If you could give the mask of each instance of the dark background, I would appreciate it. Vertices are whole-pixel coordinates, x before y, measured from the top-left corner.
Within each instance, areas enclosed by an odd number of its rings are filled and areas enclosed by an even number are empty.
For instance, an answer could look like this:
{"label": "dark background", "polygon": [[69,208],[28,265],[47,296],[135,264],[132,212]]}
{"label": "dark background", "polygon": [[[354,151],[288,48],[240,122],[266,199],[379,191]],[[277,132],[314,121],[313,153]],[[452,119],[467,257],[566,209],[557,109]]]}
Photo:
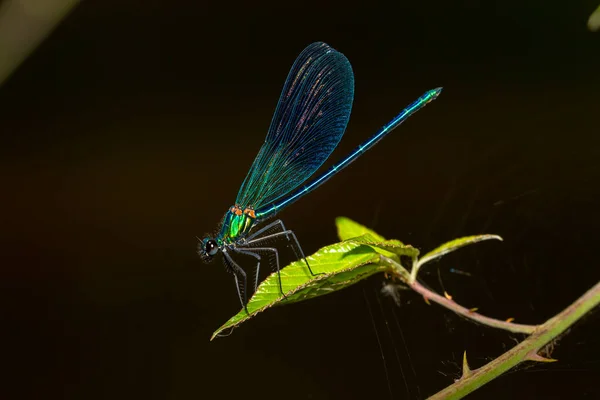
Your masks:
{"label": "dark background", "polygon": [[[80,5],[0,89],[0,141],[2,274],[3,398],[139,399],[262,398],[266,399],[385,398],[425,398],[459,378],[462,354],[466,350],[473,369],[498,356],[523,338],[467,322],[411,293],[403,293],[401,308],[379,293],[384,277],[379,276],[336,294],[263,313],[225,338],[209,342],[210,334],[240,308],[232,281],[219,263],[203,265],[196,254],[196,237],[213,231],[229,207],[265,135],[288,69],[302,49],[313,41],[325,41],[350,58],[356,78],[355,104],[347,133],[328,164],[337,161],[426,90],[444,85],[443,95],[344,172],[279,215],[299,236],[307,254],[336,241],[334,217],[344,215],[426,251],[460,235],[499,233],[506,241],[478,244],[447,257],[424,272],[423,280],[439,291],[442,286],[460,303],[497,318],[513,317],[521,323],[539,323],[557,313],[598,281],[597,230],[600,223],[600,145],[599,134],[600,36],[586,31],[586,20],[598,2],[488,1],[402,1],[389,5],[371,2],[361,7],[345,2],[259,4],[152,1],[87,1]],[[572,328],[554,348],[555,364],[522,366],[476,391],[471,398],[597,398],[600,394],[600,321],[595,311]],[[471,277],[450,272],[450,267],[466,271]]]}

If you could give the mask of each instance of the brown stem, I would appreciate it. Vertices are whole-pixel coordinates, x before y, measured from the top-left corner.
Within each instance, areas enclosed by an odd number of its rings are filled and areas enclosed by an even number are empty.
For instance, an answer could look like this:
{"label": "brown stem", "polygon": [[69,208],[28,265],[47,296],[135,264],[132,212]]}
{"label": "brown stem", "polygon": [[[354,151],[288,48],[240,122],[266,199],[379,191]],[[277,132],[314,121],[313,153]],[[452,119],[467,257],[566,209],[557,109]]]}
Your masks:
{"label": "brown stem", "polygon": [[[464,317],[472,320],[481,324],[496,328],[506,330],[515,333],[531,334],[540,326],[534,325],[517,324],[488,317],[480,314],[464,307],[458,304],[454,301],[428,289],[417,281],[411,282],[406,273],[396,273],[396,276],[413,290],[421,294],[428,300],[435,302],[444,307]],[[382,256],[382,261],[389,265],[397,272],[405,269],[393,260],[386,257]]]}

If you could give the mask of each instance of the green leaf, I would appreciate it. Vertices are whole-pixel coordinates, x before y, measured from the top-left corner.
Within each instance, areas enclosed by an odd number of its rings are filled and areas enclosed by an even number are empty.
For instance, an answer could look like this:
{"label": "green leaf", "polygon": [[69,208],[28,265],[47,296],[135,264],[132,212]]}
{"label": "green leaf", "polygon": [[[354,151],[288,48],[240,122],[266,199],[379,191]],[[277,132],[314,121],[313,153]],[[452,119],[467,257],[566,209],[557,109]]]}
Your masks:
{"label": "green leaf", "polygon": [[383,256],[393,259],[400,268],[394,270],[395,273],[404,277],[408,277],[410,275],[407,269],[400,264],[400,256],[408,256],[413,260],[413,264],[419,254],[419,250],[409,245],[405,245],[400,241],[395,239],[387,240],[382,236],[358,223],[346,217],[337,217],[336,222],[338,232],[338,236],[342,240],[359,243],[370,246]]}
{"label": "green leaf", "polygon": [[338,232],[338,236],[342,241],[345,240],[358,237],[367,234],[372,235],[373,241],[380,242],[384,242],[386,239],[382,236],[350,219],[345,217],[339,217],[335,220]]}
{"label": "green leaf", "polygon": [[312,270],[316,275],[312,277],[303,259],[286,266],[280,271],[282,287],[286,297],[281,294],[277,272],[271,274],[261,283],[256,292],[248,303],[248,313],[243,309],[215,331],[210,340],[212,340],[225,329],[234,328],[253,317],[258,313],[278,304],[288,304],[328,294],[351,285],[378,272],[392,271],[389,265],[379,264],[380,256],[373,247],[361,244],[357,241],[346,241],[334,245],[326,246],[307,258]]}
{"label": "green leaf", "polygon": [[[418,250],[397,240],[388,240],[375,232],[345,217],[337,217],[336,222],[339,236],[344,242],[324,247],[307,258],[312,270],[316,275],[311,275],[304,260],[297,261],[280,270],[281,284],[285,296],[281,293],[278,273],[272,273],[259,286],[247,305],[248,313],[244,308],[214,332],[211,341],[226,329],[232,329],[270,307],[277,305],[289,304],[325,295],[349,286],[378,272],[387,272],[401,276],[402,281],[414,280],[419,267],[423,264],[466,245],[484,240],[495,239],[503,240],[495,235],[472,236],[454,240],[439,247],[426,255],[420,260],[416,261],[419,254]],[[400,256],[407,256],[412,259],[413,267],[411,275],[400,263]]]}
{"label": "green leaf", "polygon": [[406,268],[401,263],[401,256],[410,256],[413,265],[420,251],[409,245],[405,245],[397,240],[386,240],[382,242],[373,242],[371,234],[366,234],[363,236],[347,240],[346,242],[352,242],[370,246],[377,252],[383,256],[388,258],[394,261],[394,263],[386,263],[386,265],[392,266],[393,273],[400,276],[405,279],[409,279],[410,274]]}
{"label": "green leaf", "polygon": [[374,241],[370,234],[365,234],[365,235],[347,240],[349,242],[354,242],[375,247],[378,252],[388,257],[401,256],[408,256],[415,259],[419,254],[419,250],[410,245],[406,245],[399,241],[394,239],[379,241]]}
{"label": "green leaf", "polygon": [[390,256],[392,253],[399,256],[409,256],[413,258],[417,257],[419,253],[418,249],[411,246],[403,244],[402,242],[396,239],[387,240],[382,236],[358,223],[346,217],[339,217],[335,219],[338,231],[338,237],[342,240],[351,241],[376,247],[389,253],[383,255]]}
{"label": "green leaf", "polygon": [[427,253],[414,264],[411,273],[412,280],[416,279],[418,271],[422,265],[445,255],[462,247],[479,242],[493,239],[502,241],[502,238],[497,235],[486,234],[482,235],[475,235],[456,239],[446,243]]}

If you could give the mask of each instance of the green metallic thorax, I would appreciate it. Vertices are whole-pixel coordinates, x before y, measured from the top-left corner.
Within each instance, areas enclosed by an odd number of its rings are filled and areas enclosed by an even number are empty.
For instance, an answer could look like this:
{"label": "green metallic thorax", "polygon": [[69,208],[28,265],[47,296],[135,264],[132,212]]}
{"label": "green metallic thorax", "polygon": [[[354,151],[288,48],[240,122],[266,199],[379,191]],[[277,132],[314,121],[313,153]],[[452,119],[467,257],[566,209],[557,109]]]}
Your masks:
{"label": "green metallic thorax", "polygon": [[256,219],[245,214],[237,215],[230,210],[226,214],[223,220],[220,232],[216,239],[219,244],[228,244],[233,243],[246,236],[252,227],[256,223]]}

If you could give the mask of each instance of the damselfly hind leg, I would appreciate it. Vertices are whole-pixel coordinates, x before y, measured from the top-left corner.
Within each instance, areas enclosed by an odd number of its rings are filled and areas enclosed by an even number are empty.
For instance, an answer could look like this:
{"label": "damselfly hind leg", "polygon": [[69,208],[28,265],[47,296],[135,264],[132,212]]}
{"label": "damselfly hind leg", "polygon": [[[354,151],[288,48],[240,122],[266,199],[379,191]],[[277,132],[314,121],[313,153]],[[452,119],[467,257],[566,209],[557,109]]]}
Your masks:
{"label": "damselfly hind leg", "polygon": [[251,251],[242,250],[238,248],[233,248],[233,249],[236,253],[248,255],[253,257],[257,260],[257,264],[255,270],[254,289],[255,293],[258,285],[258,281],[260,269],[260,265],[261,259],[260,255],[250,252]]}
{"label": "damselfly hind leg", "polygon": [[[247,284],[247,277],[245,272],[231,257],[227,252],[228,251],[223,251],[223,257],[224,263],[227,269],[233,274],[239,299],[243,308],[245,309],[246,313],[248,313],[247,304],[247,292],[246,288]],[[240,282],[240,277],[241,279],[242,282]]]}
{"label": "damselfly hind leg", "polygon": [[280,292],[284,298],[288,298],[283,290],[282,285],[280,270],[279,258],[277,249],[264,247],[265,248],[259,248],[255,247],[250,249],[251,250],[237,247],[237,248],[232,249],[238,253],[245,254],[251,256],[257,259],[256,273],[255,280],[254,291],[255,293],[258,285],[258,280],[260,268],[261,256],[256,252],[262,251],[269,252],[273,253],[275,257],[275,261],[276,271],[278,275],[278,280]]}
{"label": "damselfly hind leg", "polygon": [[[322,273],[315,274],[312,270],[296,236],[292,230],[286,230],[282,220],[276,220],[248,236],[243,246],[250,246],[266,240],[272,239],[276,237],[285,235],[286,239],[292,243],[292,248],[297,258],[302,258],[305,262],[309,271],[312,276],[321,275]],[[280,232],[264,235],[260,235],[274,228],[279,228]]]}

